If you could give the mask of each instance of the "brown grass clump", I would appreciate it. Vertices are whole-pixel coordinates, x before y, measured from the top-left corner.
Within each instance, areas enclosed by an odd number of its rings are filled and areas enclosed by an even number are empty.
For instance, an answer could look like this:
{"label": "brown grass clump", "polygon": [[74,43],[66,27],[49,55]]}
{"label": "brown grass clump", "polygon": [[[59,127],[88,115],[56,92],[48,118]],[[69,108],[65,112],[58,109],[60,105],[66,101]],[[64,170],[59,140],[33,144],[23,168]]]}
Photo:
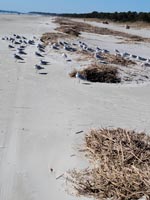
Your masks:
{"label": "brown grass clump", "polygon": [[125,66],[134,65],[136,64],[134,61],[126,59],[118,55],[108,54],[104,54],[103,57],[105,60],[106,61],[109,63],[119,65]]}
{"label": "brown grass clump", "polygon": [[54,19],[54,23],[56,23],[62,26],[66,25],[70,25],[70,26],[74,25],[74,22],[70,20],[69,19],[69,18],[58,17]]}
{"label": "brown grass clump", "polygon": [[41,41],[46,44],[48,44],[50,42],[58,42],[58,39],[61,38],[66,38],[67,36],[66,35],[62,33],[57,33],[51,32],[49,33],[44,33],[41,38]]}
{"label": "brown grass clump", "polygon": [[73,26],[68,25],[70,26],[67,25],[65,26],[63,26],[56,28],[56,30],[64,33],[72,36],[78,37],[80,34],[80,33],[77,29],[77,27],[73,25]]}
{"label": "brown grass clump", "polygon": [[76,61],[82,61],[93,60],[93,55],[89,52],[85,50],[79,50],[75,53],[78,55],[76,59]]}
{"label": "brown grass clump", "polygon": [[118,76],[118,72],[116,67],[109,66],[103,65],[94,65],[93,63],[93,65],[83,70],[83,73],[85,77],[86,77],[88,81],[95,82],[99,82],[112,83],[116,83],[120,82],[120,78]]}
{"label": "brown grass clump", "polygon": [[106,199],[110,198],[114,200],[136,200],[144,196],[148,199],[150,199],[150,137],[144,133],[138,133],[134,131],[130,131],[119,128],[115,129],[109,129],[91,130],[85,137],[85,148],[81,151],[84,151],[86,156],[89,160],[93,167],[78,171],[74,170],[69,172],[70,178],[68,179],[72,184],[78,195],[83,195],[89,197],[93,197],[97,199]]}
{"label": "brown grass clump", "polygon": [[54,22],[59,24],[60,26],[56,28],[56,30],[62,32],[71,36],[73,36],[78,37],[80,34],[79,27],[74,24],[75,23],[69,20],[70,19],[62,18],[56,18]]}
{"label": "brown grass clump", "polygon": [[[92,64],[92,65],[84,69],[80,70],[78,70],[78,71],[81,75],[83,78],[84,76],[87,81],[96,82],[114,83],[118,83],[122,81],[121,80],[118,75],[118,71],[116,67],[105,65],[100,65]],[[74,69],[70,76],[72,77],[76,77],[73,75],[76,74],[77,70],[76,72]]]}

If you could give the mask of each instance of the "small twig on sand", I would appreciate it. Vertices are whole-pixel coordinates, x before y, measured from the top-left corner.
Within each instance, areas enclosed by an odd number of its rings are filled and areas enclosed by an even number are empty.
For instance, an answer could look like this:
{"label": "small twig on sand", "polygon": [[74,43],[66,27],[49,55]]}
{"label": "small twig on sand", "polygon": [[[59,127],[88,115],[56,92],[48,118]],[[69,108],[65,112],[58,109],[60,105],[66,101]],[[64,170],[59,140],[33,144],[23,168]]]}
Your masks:
{"label": "small twig on sand", "polygon": [[56,177],[56,181],[57,180],[64,176],[64,173],[60,175],[61,176]]}
{"label": "small twig on sand", "polygon": [[79,134],[85,131],[82,130],[77,132],[74,134]]}

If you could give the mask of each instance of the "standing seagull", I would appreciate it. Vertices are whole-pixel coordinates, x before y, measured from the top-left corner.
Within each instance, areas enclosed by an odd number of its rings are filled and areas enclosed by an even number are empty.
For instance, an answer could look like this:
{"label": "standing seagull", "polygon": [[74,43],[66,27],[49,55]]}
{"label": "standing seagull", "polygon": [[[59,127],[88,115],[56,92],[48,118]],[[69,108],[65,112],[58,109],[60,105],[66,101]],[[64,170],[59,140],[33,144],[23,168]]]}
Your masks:
{"label": "standing seagull", "polygon": [[94,56],[97,60],[102,59],[104,59],[97,53],[95,53]]}
{"label": "standing seagull", "polygon": [[28,39],[24,36],[21,37],[25,40],[26,40]]}
{"label": "standing seagull", "polygon": [[63,58],[67,58],[67,54],[63,53],[62,56]]}
{"label": "standing seagull", "polygon": [[45,68],[41,66],[36,64],[35,67],[36,68],[36,72],[39,70],[45,69]]}
{"label": "standing seagull", "polygon": [[40,60],[41,64],[44,65],[48,65],[50,63],[48,61]]}
{"label": "standing seagull", "polygon": [[19,49],[18,53],[23,55],[27,55],[26,51],[25,53],[24,50],[20,49]]}
{"label": "standing seagull", "polygon": [[34,40],[30,40],[29,39],[28,44],[33,45],[35,45],[35,41]]}
{"label": "standing seagull", "polygon": [[19,60],[24,60],[22,57],[16,54],[14,54],[14,57]]}
{"label": "standing seagull", "polygon": [[9,48],[13,48],[14,50],[15,47],[11,45],[8,45]]}
{"label": "standing seagull", "polygon": [[82,75],[78,72],[76,74],[76,78],[78,78],[80,84],[80,80],[86,80],[86,77]]}
{"label": "standing seagull", "polygon": [[36,55],[40,57],[45,57],[43,55],[37,52],[35,52],[35,56]]}
{"label": "standing seagull", "polygon": [[120,53],[120,51],[116,49],[115,50],[116,53]]}
{"label": "standing seagull", "polygon": [[37,49],[41,52],[44,52],[45,54],[45,50],[43,48],[39,48]]}
{"label": "standing seagull", "polygon": [[40,48],[45,49],[45,46],[41,44],[38,44],[37,47]]}
{"label": "standing seagull", "polygon": [[14,44],[20,45],[21,43],[19,41],[15,41]]}

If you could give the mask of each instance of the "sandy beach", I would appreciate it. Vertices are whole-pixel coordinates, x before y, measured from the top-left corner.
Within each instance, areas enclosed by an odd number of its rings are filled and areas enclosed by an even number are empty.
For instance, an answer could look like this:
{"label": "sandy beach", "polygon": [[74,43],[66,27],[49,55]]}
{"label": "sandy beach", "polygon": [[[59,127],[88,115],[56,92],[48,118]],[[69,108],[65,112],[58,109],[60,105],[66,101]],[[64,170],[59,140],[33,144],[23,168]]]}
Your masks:
{"label": "sandy beach", "polygon": [[[75,168],[82,168],[87,166],[87,161],[78,153],[77,148],[82,142],[85,132],[92,128],[113,127],[119,127],[141,131],[150,132],[150,96],[149,92],[150,88],[150,82],[121,84],[91,83],[83,85],[84,81],[70,78],[68,74],[73,69],[83,67],[88,63],[88,60],[82,61],[77,61],[75,53],[68,53],[68,57],[72,62],[67,62],[62,56],[63,50],[59,51],[51,49],[48,45],[43,59],[49,62],[40,72],[35,69],[35,65],[42,59],[34,54],[37,50],[37,46],[43,33],[54,31],[57,26],[53,21],[53,17],[30,15],[0,15],[0,22],[1,26],[0,33],[0,200],[46,200],[53,199],[57,200],[61,199],[66,200],[87,199],[72,196],[66,192],[65,178],[63,178],[67,170]],[[88,44],[93,48],[100,46],[112,52],[117,49],[122,52],[127,52],[147,58],[150,58],[150,43],[143,42],[131,43],[122,43],[122,39],[118,37],[105,35],[100,35],[84,32],[79,37],[71,40],[76,43],[81,40]],[[21,35],[31,40],[35,38],[35,45],[28,45],[26,49],[27,55],[23,55],[25,63],[20,63],[14,59],[15,50],[8,48],[9,42],[1,39],[6,36],[10,37],[14,34]],[[150,29],[140,30],[130,28],[129,32],[140,36],[147,37]],[[123,26],[112,24],[110,29],[128,32]],[[105,26],[101,23],[87,22],[96,26]],[[81,131],[83,132],[76,134]]]}

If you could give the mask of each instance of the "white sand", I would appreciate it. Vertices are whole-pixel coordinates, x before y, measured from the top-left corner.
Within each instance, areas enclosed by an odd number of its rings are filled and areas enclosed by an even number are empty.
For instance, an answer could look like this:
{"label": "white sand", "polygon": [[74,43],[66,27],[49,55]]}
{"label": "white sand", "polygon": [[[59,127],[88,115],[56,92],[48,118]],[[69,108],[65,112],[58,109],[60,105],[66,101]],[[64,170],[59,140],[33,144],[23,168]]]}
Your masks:
{"label": "white sand", "polygon": [[[37,46],[30,46],[27,50],[26,63],[21,63],[15,62],[12,51],[8,48],[8,42],[0,40],[0,200],[46,200],[53,199],[57,200],[62,199],[64,200],[83,199],[87,198],[79,198],[68,195],[65,191],[65,182],[64,178],[56,179],[62,174],[75,167],[82,168],[87,164],[81,156],[77,154],[76,147],[82,141],[83,133],[79,134],[74,134],[81,130],[86,131],[91,128],[112,127],[119,127],[149,132],[150,130],[150,123],[149,119],[150,115],[150,84],[137,86],[125,85],[127,86],[119,85],[98,84],[85,85],[79,82],[75,79],[70,79],[68,72],[73,68],[80,64],[76,62],[66,63],[60,54],[50,50],[45,59],[51,62],[42,72],[48,72],[47,76],[36,73],[34,66],[41,60],[34,55]],[[38,36],[45,32],[51,31],[55,26],[51,21],[52,18],[35,16],[17,15],[0,15],[0,22],[1,26],[0,33],[0,37],[7,35],[11,35],[14,33],[21,34],[31,39],[33,35]],[[145,53],[139,47],[138,52],[148,56],[150,48],[148,44],[144,44]],[[110,49],[118,47],[114,38],[111,42]],[[132,52],[136,54],[137,50],[133,44]],[[94,40],[94,36],[90,36],[89,41]],[[121,48],[128,50],[127,44]],[[83,35],[84,39],[88,41],[87,35]],[[55,170],[53,172],[49,171],[51,167]],[[78,156],[70,156],[75,153]]]}

